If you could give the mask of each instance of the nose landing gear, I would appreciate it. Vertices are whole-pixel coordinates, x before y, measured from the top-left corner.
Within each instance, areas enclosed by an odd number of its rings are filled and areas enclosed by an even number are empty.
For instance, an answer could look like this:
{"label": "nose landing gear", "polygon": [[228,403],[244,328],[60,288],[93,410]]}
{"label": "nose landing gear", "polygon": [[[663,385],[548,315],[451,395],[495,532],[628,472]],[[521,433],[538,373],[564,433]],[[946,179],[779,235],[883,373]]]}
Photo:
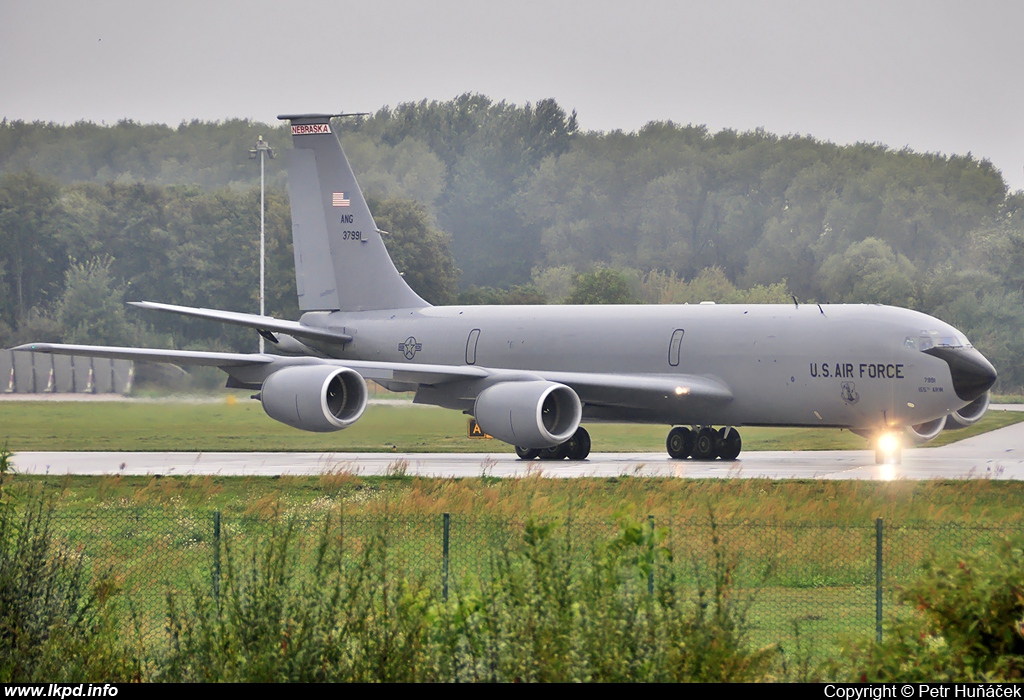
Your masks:
{"label": "nose landing gear", "polygon": [[742,446],[740,434],[735,428],[727,427],[717,430],[705,425],[695,431],[685,427],[676,427],[669,432],[666,442],[667,452],[672,459],[682,460],[691,457],[696,460],[709,461],[719,458],[725,461],[734,461],[741,452]]}

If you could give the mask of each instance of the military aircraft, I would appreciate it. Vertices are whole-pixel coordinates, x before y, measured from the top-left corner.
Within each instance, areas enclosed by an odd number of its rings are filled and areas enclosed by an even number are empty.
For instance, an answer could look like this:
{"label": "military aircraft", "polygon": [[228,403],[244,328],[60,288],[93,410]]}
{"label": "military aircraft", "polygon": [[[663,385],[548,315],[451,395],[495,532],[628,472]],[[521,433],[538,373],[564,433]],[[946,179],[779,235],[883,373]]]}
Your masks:
{"label": "military aircraft", "polygon": [[954,327],[920,312],[879,305],[778,305],[430,306],[408,285],[393,263],[332,126],[331,114],[281,115],[290,123],[294,148],[288,151],[288,172],[300,321],[288,321],[252,314],[138,301],[138,307],[252,327],[281,354],[244,354],[33,343],[18,350],[220,367],[228,376],[227,387],[253,389],[269,417],[306,431],[336,431],[356,423],[367,405],[367,378],[395,391],[415,391],[415,401],[461,411],[475,418],[483,432],[513,445],[521,459],[586,459],[592,442],[581,422],[649,423],[670,426],[666,449],[673,459],[735,460],[741,452],[741,426],[816,426],[848,429],[891,448],[876,448],[878,460],[899,461],[899,433],[924,442],[944,430],[974,423],[986,412],[997,371]]}

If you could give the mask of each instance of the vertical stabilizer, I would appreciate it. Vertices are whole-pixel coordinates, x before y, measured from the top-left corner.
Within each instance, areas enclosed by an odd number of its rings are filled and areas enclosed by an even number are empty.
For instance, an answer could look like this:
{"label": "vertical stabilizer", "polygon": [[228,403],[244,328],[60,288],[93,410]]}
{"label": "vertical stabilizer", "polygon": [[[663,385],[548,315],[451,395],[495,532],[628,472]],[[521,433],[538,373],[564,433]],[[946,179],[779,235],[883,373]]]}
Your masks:
{"label": "vertical stabilizer", "polygon": [[424,307],[429,305],[410,288],[394,266],[330,122],[332,115],[283,115],[278,118],[290,121],[294,148],[288,155],[288,179],[293,225],[293,238],[299,307],[303,311],[326,310],[353,311]]}

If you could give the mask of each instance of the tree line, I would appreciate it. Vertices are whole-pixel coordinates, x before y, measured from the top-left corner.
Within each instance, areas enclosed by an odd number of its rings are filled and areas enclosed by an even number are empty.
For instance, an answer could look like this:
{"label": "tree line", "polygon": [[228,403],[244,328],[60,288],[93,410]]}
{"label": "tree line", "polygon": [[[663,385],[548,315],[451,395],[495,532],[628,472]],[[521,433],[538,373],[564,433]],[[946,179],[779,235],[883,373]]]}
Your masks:
{"label": "tree line", "polygon": [[[398,266],[421,295],[435,303],[644,302],[648,303],[801,301],[889,303],[931,313],[961,328],[998,366],[1004,387],[1024,386],[1024,192],[1011,193],[992,163],[971,156],[919,153],[871,144],[840,146],[805,136],[783,136],[656,121],[633,133],[580,131],[576,118],[551,99],[519,106],[468,93],[449,101],[407,103],[334,124],[366,194]],[[257,309],[258,171],[247,154],[259,134],[279,150],[290,146],[286,127],[234,120],[178,125],[0,123],[0,334],[19,339],[29,331],[72,336],[73,305],[63,299],[70,288],[92,285],[97,293],[241,310]],[[268,313],[296,317],[284,159],[268,160]],[[198,322],[128,314],[130,329],[156,341],[245,349],[254,343],[245,331]]]}

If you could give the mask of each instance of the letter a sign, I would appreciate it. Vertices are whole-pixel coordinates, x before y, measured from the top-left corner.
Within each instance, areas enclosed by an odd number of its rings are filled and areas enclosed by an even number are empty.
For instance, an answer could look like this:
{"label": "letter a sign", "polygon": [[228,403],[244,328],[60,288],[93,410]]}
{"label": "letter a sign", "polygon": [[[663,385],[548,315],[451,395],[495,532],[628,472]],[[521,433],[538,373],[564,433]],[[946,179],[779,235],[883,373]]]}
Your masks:
{"label": "letter a sign", "polygon": [[468,423],[468,437],[474,439],[493,439],[492,437],[484,432],[474,418],[469,418]]}

